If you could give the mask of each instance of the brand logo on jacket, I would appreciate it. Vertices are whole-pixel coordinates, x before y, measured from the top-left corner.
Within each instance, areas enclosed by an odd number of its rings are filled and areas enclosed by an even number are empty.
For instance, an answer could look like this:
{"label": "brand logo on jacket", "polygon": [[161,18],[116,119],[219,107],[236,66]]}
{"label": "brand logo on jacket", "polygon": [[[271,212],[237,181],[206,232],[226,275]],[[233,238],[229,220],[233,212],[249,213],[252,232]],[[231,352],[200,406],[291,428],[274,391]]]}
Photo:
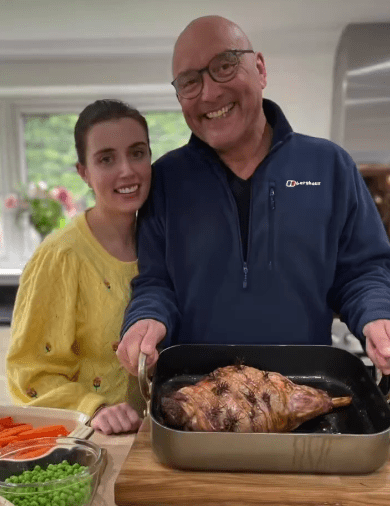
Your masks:
{"label": "brand logo on jacket", "polygon": [[288,187],[292,187],[290,188],[300,185],[305,185],[310,186],[315,185],[319,185],[322,183],[320,182],[316,182],[306,181],[300,182],[293,180],[287,180],[286,185]]}

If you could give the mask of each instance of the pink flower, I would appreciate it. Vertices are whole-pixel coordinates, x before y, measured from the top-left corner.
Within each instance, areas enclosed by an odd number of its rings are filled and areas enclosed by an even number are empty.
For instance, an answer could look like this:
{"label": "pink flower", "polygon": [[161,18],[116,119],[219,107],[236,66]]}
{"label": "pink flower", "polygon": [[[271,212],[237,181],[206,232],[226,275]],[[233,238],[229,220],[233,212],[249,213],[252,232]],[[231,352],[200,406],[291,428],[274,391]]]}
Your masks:
{"label": "pink flower", "polygon": [[5,199],[5,207],[9,209],[13,209],[18,207],[19,203],[19,201],[17,197],[15,195],[11,194],[10,196]]}
{"label": "pink flower", "polygon": [[66,188],[62,187],[57,187],[52,190],[51,191],[51,196],[56,200],[57,200],[63,204],[68,212],[70,213],[72,212],[74,207],[73,205],[71,196],[69,192]]}

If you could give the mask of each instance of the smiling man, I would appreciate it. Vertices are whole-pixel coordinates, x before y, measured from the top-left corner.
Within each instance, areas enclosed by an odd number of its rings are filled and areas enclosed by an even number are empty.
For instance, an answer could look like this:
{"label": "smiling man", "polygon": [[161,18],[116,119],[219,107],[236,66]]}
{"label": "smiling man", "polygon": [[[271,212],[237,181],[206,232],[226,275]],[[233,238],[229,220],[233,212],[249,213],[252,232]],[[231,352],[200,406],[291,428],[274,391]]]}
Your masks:
{"label": "smiling man", "polygon": [[157,360],[157,344],[162,341],[164,346],[186,343],[257,344],[330,344],[333,313],[341,314],[352,332],[363,341],[367,340],[367,352],[375,364],[385,373],[390,373],[390,245],[378,213],[363,180],[348,154],[332,142],[294,133],[279,106],[263,97],[267,76],[263,54],[255,51],[247,37],[235,23],[218,16],[207,16],[192,21],[180,35],[175,45],[172,66],[174,86],[186,121],[193,133],[187,145],[163,156],[155,165],[154,189],[140,220],[138,250],[140,276],[133,281],[133,299],[126,312],[118,354],[120,361],[132,374],[137,374],[139,350],[147,354],[149,365]]}
{"label": "smiling man", "polygon": [[174,85],[187,123],[194,134],[217,152],[226,165],[238,175],[244,178],[251,176],[257,166],[270,149],[270,128],[262,107],[262,92],[266,85],[266,71],[262,54],[254,52],[250,43],[245,34],[234,24],[222,18],[208,17],[193,22],[181,35],[176,43],[173,60]]}

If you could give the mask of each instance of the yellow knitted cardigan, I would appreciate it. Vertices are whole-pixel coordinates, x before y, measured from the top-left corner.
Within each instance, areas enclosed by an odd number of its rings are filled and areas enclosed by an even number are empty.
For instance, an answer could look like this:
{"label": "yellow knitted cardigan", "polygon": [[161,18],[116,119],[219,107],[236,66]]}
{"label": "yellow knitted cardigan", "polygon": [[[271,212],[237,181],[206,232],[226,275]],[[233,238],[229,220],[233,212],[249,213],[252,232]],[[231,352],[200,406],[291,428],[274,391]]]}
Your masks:
{"label": "yellow knitted cardigan", "polygon": [[130,297],[130,281],[138,273],[137,262],[122,262],[110,255],[95,238],[89,228],[84,213],[79,215],[65,228],[48,236],[37,249],[23,271],[15,303],[11,331],[11,341],[6,360],[8,382],[10,393],[15,403],[78,410],[92,416],[96,409],[103,404],[114,404],[129,400],[138,407],[142,404],[136,378],[130,377],[118,361],[115,352],[117,347],[124,311]]}

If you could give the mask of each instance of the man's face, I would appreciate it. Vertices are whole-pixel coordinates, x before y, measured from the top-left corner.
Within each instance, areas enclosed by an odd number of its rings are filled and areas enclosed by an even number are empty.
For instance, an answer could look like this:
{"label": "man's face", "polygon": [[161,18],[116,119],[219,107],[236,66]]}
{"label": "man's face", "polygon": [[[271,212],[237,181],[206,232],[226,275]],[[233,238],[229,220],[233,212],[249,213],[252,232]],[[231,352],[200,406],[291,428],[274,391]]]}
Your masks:
{"label": "man's face", "polygon": [[[264,63],[260,53],[252,54],[241,54],[237,73],[231,81],[220,83],[213,81],[207,72],[203,72],[203,89],[197,97],[192,99],[179,98],[184,116],[189,127],[193,133],[217,151],[221,153],[235,149],[257,134],[261,127],[262,91],[266,84],[266,75]],[[190,70],[199,70],[207,66],[212,58],[218,54],[230,49],[248,49],[242,41],[235,36],[234,32],[222,28],[212,31],[208,28],[198,28],[181,39],[176,48],[173,63],[173,73],[175,78],[183,72]]]}

